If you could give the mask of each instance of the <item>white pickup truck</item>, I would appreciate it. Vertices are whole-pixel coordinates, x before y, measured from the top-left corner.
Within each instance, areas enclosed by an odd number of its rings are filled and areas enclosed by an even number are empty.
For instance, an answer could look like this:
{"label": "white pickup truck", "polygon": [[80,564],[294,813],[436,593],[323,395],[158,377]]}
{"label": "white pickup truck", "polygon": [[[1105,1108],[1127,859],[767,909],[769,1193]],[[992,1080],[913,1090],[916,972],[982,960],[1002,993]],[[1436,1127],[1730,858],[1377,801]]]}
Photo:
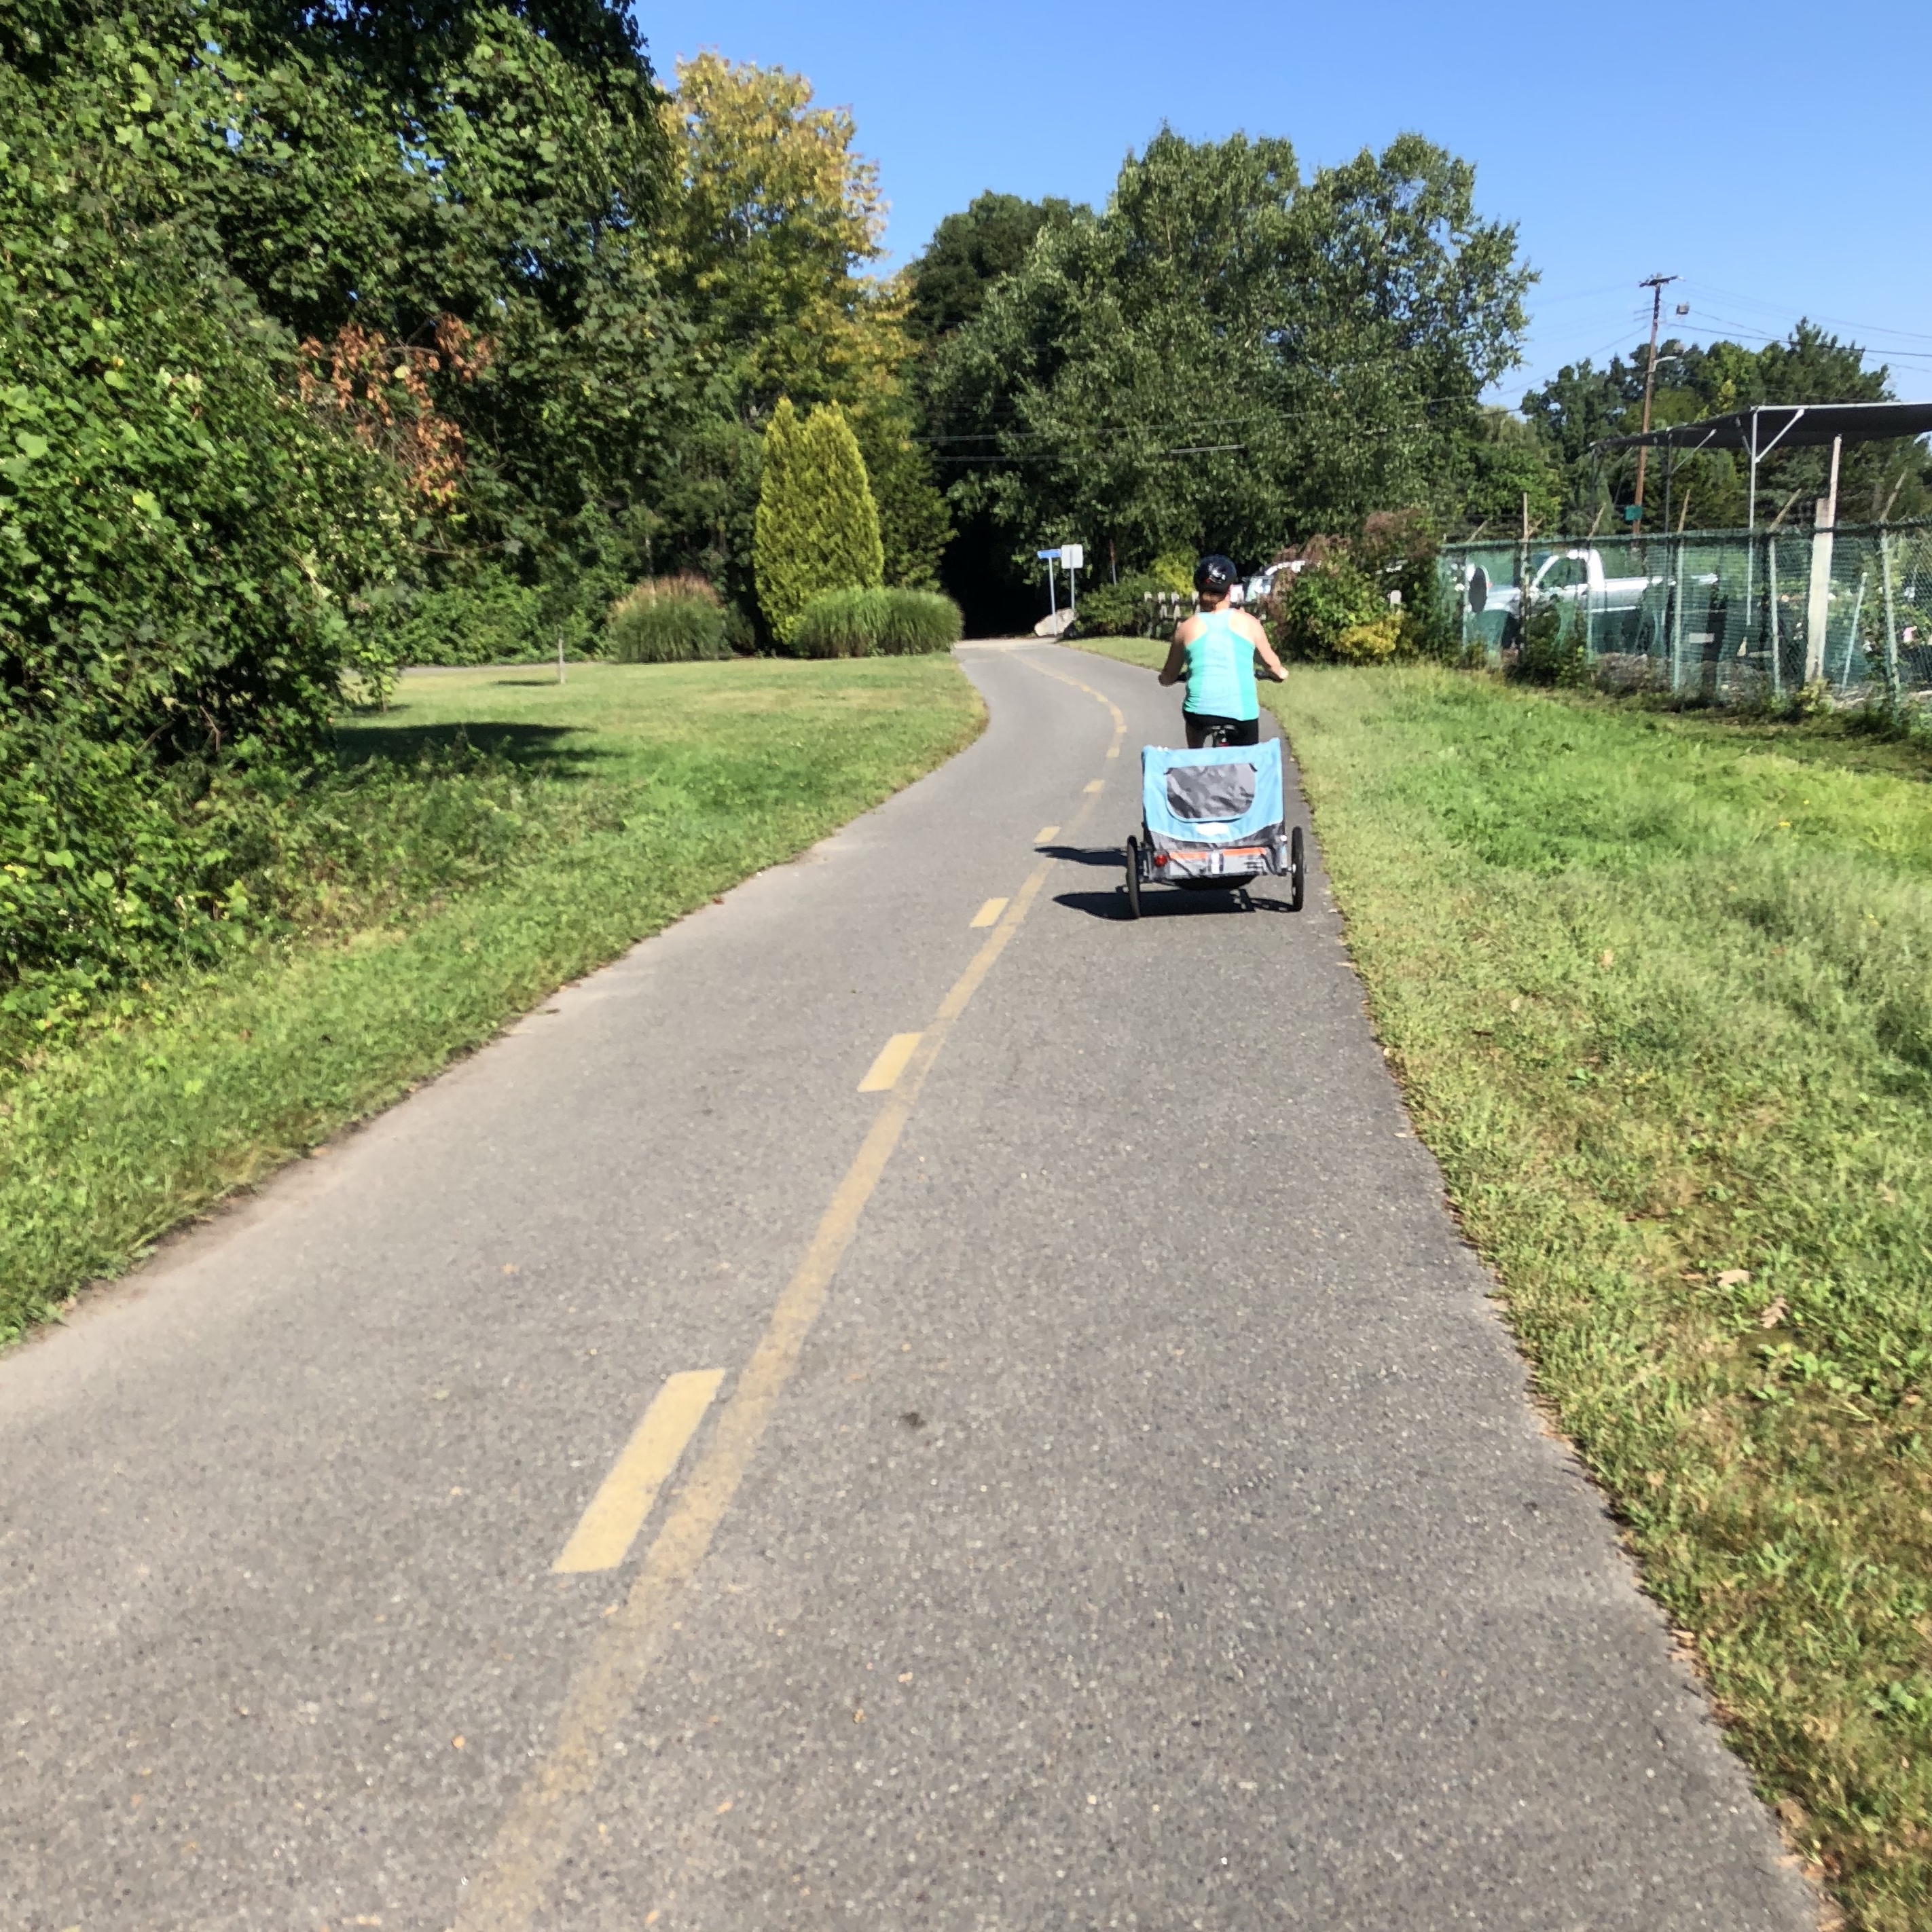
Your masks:
{"label": "white pickup truck", "polygon": [[[1529,588],[1532,598],[1582,605],[1591,615],[1636,611],[1654,587],[1660,587],[1666,580],[1646,575],[1615,578],[1607,576],[1601,554],[1592,547],[1551,552],[1534,572]],[[1520,614],[1522,596],[1518,586],[1493,583],[1480,565],[1472,565],[1465,572],[1464,586],[1468,609],[1473,615],[1493,610],[1514,619]]]}

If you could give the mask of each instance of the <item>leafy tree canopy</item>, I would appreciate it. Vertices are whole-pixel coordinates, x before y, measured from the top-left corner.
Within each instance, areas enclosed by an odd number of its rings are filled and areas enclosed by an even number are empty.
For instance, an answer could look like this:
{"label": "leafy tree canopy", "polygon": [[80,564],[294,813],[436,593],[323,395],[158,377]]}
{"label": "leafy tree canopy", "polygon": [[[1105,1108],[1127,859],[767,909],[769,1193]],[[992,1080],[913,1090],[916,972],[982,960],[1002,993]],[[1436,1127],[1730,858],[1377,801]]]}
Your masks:
{"label": "leafy tree canopy", "polygon": [[680,181],[662,246],[666,281],[693,320],[692,352],[705,383],[705,407],[724,418],[680,464],[682,486],[666,494],[710,514],[713,552],[732,546],[747,559],[751,505],[757,490],[757,431],[782,397],[802,407],[838,404],[863,449],[876,500],[888,581],[916,588],[933,586],[950,526],[927,458],[912,440],[917,412],[902,377],[910,352],[904,290],[872,275],[884,214],[874,166],[854,151],[854,124],[847,110],[818,106],[803,76],[705,55],[679,64],[677,93],[663,112],[678,148]]}
{"label": "leafy tree canopy", "polygon": [[1222,549],[1243,559],[1270,555],[1292,536],[1358,524],[1370,510],[1440,498],[1466,478],[1480,393],[1514,362],[1530,275],[1516,263],[1514,229],[1478,218],[1472,169],[1414,135],[1304,182],[1290,144],[1270,139],[1194,143],[1166,130],[1124,166],[1108,208],[1042,227],[1021,267],[988,292],[980,314],[940,344],[928,386],[934,433],[958,512],[1000,532],[1015,569],[1041,541],[1079,539],[1127,568],[1172,550]]}
{"label": "leafy tree canopy", "polygon": [[907,321],[912,335],[922,342],[932,343],[978,317],[990,287],[1020,268],[1042,226],[1072,220],[1072,204],[1052,196],[1037,203],[990,190],[976,197],[964,211],[949,214],[940,221],[926,250],[908,266],[906,274],[912,296]]}
{"label": "leafy tree canopy", "polygon": [[[1787,338],[1754,350],[1725,340],[1702,346],[1667,339],[1658,348],[1651,418],[1662,428],[1760,404],[1893,400],[1888,370],[1867,365],[1863,349],[1802,320]],[[1634,501],[1635,453],[1591,454],[1592,443],[1641,429],[1648,344],[1628,360],[1616,356],[1601,370],[1586,359],[1525,395],[1522,410],[1561,482],[1561,506],[1553,513],[1572,531],[1621,524],[1620,507]],[[1646,466],[1646,526],[1660,527],[1667,506],[1672,527],[1739,527],[1749,521],[1748,459],[1733,452],[1702,452],[1685,455],[1654,451]],[[1840,468],[1840,514],[1846,518],[1921,516],[1932,508],[1924,448],[1910,441],[1847,446]],[[1758,514],[1760,523],[1809,514],[1808,505],[1827,490],[1829,451],[1810,448],[1776,452],[1761,464]]]}

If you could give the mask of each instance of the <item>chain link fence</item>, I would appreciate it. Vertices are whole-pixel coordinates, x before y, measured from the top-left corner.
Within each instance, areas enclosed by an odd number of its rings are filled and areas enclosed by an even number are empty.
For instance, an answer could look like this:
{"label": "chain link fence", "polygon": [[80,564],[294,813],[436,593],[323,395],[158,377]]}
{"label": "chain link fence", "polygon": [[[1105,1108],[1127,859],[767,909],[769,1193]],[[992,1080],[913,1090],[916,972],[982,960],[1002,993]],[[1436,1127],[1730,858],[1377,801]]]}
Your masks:
{"label": "chain link fence", "polygon": [[1535,661],[1542,673],[1628,688],[1650,688],[1713,703],[1762,702],[1822,686],[1838,704],[1874,696],[1924,703],[1932,694],[1932,524],[1915,524],[1547,541],[1464,543],[1444,546],[1438,565],[1445,611],[1466,657],[1509,665]]}

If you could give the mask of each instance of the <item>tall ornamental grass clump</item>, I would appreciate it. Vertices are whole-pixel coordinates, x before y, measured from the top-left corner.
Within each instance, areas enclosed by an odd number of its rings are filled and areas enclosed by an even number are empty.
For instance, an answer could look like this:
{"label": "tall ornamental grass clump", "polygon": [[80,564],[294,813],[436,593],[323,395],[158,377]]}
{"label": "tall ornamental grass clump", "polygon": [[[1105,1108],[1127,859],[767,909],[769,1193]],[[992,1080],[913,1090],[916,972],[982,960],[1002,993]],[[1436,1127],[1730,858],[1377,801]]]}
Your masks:
{"label": "tall ornamental grass clump", "polygon": [[728,614],[717,592],[706,579],[692,572],[644,580],[611,604],[608,624],[610,656],[618,663],[666,663],[723,658],[730,656]]}
{"label": "tall ornamental grass clump", "polygon": [[927,654],[946,650],[962,637],[964,622],[958,604],[939,593],[902,589],[874,588],[823,592],[805,606],[794,632],[793,648],[800,656],[835,658]]}

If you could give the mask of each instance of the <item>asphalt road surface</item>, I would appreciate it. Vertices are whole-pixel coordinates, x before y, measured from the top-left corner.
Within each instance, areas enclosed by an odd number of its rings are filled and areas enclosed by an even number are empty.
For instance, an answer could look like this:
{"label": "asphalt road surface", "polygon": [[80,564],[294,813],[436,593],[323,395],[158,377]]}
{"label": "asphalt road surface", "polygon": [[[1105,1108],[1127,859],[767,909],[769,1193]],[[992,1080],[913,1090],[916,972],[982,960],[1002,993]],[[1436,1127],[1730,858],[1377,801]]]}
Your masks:
{"label": "asphalt road surface", "polygon": [[0,1924],[24,1932],[245,1928],[757,1932],[777,1927],[1397,1928],[1797,1928],[1814,1908],[1622,1558],[1598,1500],[1534,1419],[1521,1369],[1385,1070],[1318,879],[1306,908],[1150,891],[1148,917],[1125,921],[1118,848],[1136,823],[1138,746],[1173,740],[1176,698],[1129,667],[1034,645],[962,652],[992,714],[986,736],[946,767],[790,866],[762,875],[550,1003],[492,1046],[0,1363]]}

